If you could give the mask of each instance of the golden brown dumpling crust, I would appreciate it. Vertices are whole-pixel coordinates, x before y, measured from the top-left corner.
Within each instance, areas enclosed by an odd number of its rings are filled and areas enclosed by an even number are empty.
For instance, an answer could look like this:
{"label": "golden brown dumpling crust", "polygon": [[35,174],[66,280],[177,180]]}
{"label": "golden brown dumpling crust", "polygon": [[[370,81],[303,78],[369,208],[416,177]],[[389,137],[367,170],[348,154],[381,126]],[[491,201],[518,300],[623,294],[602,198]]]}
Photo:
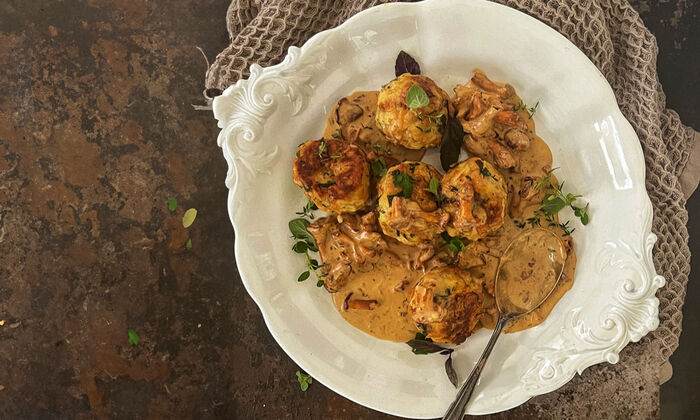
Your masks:
{"label": "golden brown dumpling crust", "polygon": [[504,177],[498,171],[494,166],[482,159],[474,157],[461,163],[446,173],[442,181],[442,209],[450,215],[450,220],[446,227],[449,236],[461,236],[471,240],[476,240],[484,237],[500,228],[504,223],[507,200],[507,189]]}
{"label": "golden brown dumpling crust", "polygon": [[481,283],[472,277],[469,272],[454,267],[444,266],[429,271],[415,286],[409,297],[409,313],[419,329],[423,329],[427,337],[437,342],[460,344],[476,329],[480,319],[484,312],[482,305],[484,292]]}
{"label": "golden brown dumpling crust", "polygon": [[[432,192],[428,191],[431,179],[435,178],[439,182],[441,176],[435,168],[428,164],[421,162],[412,162],[408,161],[389,168],[386,175],[381,178],[377,186],[379,197],[378,205],[379,223],[385,235],[395,238],[404,244],[415,245],[424,242],[429,242],[442,232],[447,221],[447,215],[439,208],[438,199]],[[409,197],[404,196],[406,192],[400,185],[402,181],[410,183],[411,189]]]}
{"label": "golden brown dumpling crust", "polygon": [[[429,78],[425,76],[405,73],[382,87],[378,97],[376,120],[377,124],[384,134],[394,143],[410,149],[421,149],[438,146],[441,140],[443,127],[446,119],[449,96]],[[414,109],[408,107],[406,97],[409,90],[413,85],[418,85],[424,90],[428,97],[429,101],[428,105]]]}
{"label": "golden brown dumpling crust", "polygon": [[293,176],[295,184],[302,188],[306,196],[315,203],[318,208],[327,212],[339,214],[354,212],[365,207],[370,194],[369,171],[369,165],[362,150],[358,146],[339,139],[322,139],[304,142],[299,148],[293,167]]}

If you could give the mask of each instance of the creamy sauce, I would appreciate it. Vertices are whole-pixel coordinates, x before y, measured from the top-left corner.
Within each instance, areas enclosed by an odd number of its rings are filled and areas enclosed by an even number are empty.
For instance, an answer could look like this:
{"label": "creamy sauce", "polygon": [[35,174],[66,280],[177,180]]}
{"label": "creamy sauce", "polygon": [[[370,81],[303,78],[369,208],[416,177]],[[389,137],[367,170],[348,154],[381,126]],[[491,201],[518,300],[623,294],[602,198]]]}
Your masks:
{"label": "creamy sauce", "polygon": [[[513,152],[519,163],[512,169],[499,169],[506,179],[509,193],[508,209],[504,225],[493,234],[469,246],[457,262],[438,247],[440,239],[436,239],[434,252],[402,244],[381,234],[386,243],[378,246],[375,254],[365,259],[362,264],[353,264],[342,284],[332,296],[335,307],[345,320],[357,328],[380,339],[403,342],[413,338],[418,330],[407,311],[409,295],[425,271],[434,266],[453,264],[469,270],[472,276],[481,279],[485,291],[484,298],[485,313],[480,320],[480,327],[493,329],[496,323],[498,312],[494,296],[495,278],[500,258],[510,242],[526,228],[519,227],[539,208],[544,195],[543,191],[534,191],[528,195],[525,186],[533,184],[532,179],[540,179],[552,164],[551,151],[543,140],[534,135],[534,124],[525,110],[519,111],[534,139],[527,150]],[[357,92],[339,101],[331,112],[326,122],[324,137],[329,138],[340,130],[344,139],[358,142],[372,161],[384,156],[387,161],[420,160],[423,152],[404,149],[389,143],[374,123],[377,92]],[[515,332],[535,326],[544,321],[558,301],[573,285],[576,258],[570,238],[565,238],[568,254],[561,279],[544,303],[532,312],[512,320],[505,328],[505,332]],[[326,262],[340,258],[334,248],[321,257]],[[518,104],[521,98],[514,96],[510,101]],[[547,227],[542,223],[543,227],[562,233],[558,228]]]}
{"label": "creamy sauce", "polygon": [[323,136],[325,138],[332,138],[341,135],[345,139],[357,144],[364,150],[371,162],[381,157],[385,159],[387,166],[407,160],[420,161],[425,153],[425,150],[412,150],[391,143],[376,125],[375,118],[377,106],[378,91],[360,91],[340,99],[328,115]]}
{"label": "creamy sauce", "polygon": [[[407,314],[408,306],[408,295],[424,273],[422,269],[415,270],[410,268],[410,262],[414,259],[415,247],[404,245],[392,239],[387,238],[387,249],[375,259],[367,264],[367,271],[351,274],[348,283],[336,293],[332,295],[334,305],[346,321],[361,330],[381,339],[400,342],[404,342],[413,339],[417,330],[415,324]],[[354,299],[374,300],[378,303],[372,310],[348,308],[347,302]]]}

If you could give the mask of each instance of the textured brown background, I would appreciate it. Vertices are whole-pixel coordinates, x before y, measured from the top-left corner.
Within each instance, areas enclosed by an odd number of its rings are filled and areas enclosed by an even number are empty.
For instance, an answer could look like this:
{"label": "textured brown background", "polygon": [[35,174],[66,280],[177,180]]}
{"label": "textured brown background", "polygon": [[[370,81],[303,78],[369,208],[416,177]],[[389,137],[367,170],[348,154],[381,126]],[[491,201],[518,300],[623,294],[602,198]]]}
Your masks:
{"label": "textured brown background", "polygon": [[[371,418],[384,417],[348,401],[315,382],[305,394],[299,391],[294,374],[297,368],[271,338],[256,307],[238,280],[233,255],[233,233],[226,214],[225,163],[215,142],[217,130],[210,113],[194,111],[190,105],[200,100],[206,63],[194,46],[201,46],[211,57],[227,45],[224,17],[228,0],[137,1],[133,0],[46,2],[17,0],[0,2],[0,315],[0,418],[181,417],[292,418],[302,417]],[[660,38],[660,75],[671,102],[687,123],[698,125],[698,99],[697,62],[697,2],[679,0],[659,5],[638,1],[633,4]],[[608,401],[588,401],[586,388],[576,379],[564,395],[580,402],[582,417],[599,406],[621,406],[615,415],[624,418],[637,412],[658,413],[658,399],[642,399],[619,405],[611,388]],[[517,410],[498,417],[560,416],[555,402],[544,396]],[[638,360],[639,369],[626,372],[630,383],[653,387],[657,378],[643,376],[645,360]],[[189,206],[201,211],[192,228],[184,230],[179,219]],[[143,340],[137,347],[128,346],[126,330],[133,327]],[[167,210],[165,200],[172,195],[181,203],[174,215]],[[184,251],[186,239],[192,238],[192,250]],[[605,377],[590,382],[605,385]]]}

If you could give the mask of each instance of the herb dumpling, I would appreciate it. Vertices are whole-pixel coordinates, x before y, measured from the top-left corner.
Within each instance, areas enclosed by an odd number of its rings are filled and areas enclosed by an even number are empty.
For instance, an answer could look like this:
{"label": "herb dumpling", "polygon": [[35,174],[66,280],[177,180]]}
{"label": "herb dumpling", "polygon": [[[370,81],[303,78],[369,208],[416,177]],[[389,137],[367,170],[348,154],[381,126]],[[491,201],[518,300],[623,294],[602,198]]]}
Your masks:
{"label": "herb dumpling", "polygon": [[442,179],[441,189],[442,199],[442,209],[451,216],[446,228],[447,233],[451,236],[461,236],[473,241],[484,237],[500,228],[504,224],[507,199],[507,190],[505,179],[495,167],[483,159],[474,157],[459,164],[446,173]]}
{"label": "herb dumpling", "polygon": [[426,76],[404,73],[394,80],[383,86],[378,97],[376,117],[377,125],[390,141],[410,149],[421,149],[438,146],[441,140],[442,132],[447,117],[449,96],[432,80]]}
{"label": "herb dumpling", "polygon": [[415,286],[409,297],[408,309],[411,317],[419,329],[424,330],[425,336],[436,342],[460,344],[475,331],[484,312],[483,304],[484,294],[481,282],[471,276],[469,272],[455,267],[445,266],[430,270]]}
{"label": "herb dumpling", "polygon": [[421,162],[407,161],[389,168],[386,174],[378,181],[377,190],[379,198],[378,203],[379,223],[385,235],[392,237],[405,244],[414,245],[431,241],[443,231],[449,216],[439,208],[439,188],[441,176],[435,168],[428,164]]}
{"label": "herb dumpling", "polygon": [[341,139],[323,139],[304,142],[298,149],[293,166],[293,177],[295,184],[302,188],[305,194],[319,209],[331,213],[338,214],[355,212],[365,207],[369,198],[370,190],[369,164],[363,151],[356,145]]}

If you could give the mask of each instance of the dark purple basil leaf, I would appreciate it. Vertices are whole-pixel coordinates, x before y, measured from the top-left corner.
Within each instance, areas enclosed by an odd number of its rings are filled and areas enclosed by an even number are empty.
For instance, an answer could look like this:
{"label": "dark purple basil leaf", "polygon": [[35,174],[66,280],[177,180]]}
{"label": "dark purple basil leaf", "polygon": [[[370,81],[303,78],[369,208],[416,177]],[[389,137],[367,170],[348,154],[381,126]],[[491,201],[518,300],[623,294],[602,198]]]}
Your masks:
{"label": "dark purple basil leaf", "polygon": [[412,339],[406,343],[411,347],[414,354],[426,354],[440,352],[447,349],[432,342],[421,340]]}
{"label": "dark purple basil leaf", "polygon": [[460,154],[464,136],[464,132],[461,124],[458,119],[448,115],[442,138],[440,148],[440,160],[443,170],[448,171],[451,167],[457,163]]}
{"label": "dark purple basil leaf", "polygon": [[401,74],[408,73],[416,75],[421,74],[421,70],[419,65],[414,58],[409,55],[409,54],[402,50],[398,55],[396,59],[395,68],[395,74],[398,78]]}
{"label": "dark purple basil leaf", "polygon": [[445,368],[448,378],[455,388],[459,387],[458,386],[458,377],[455,370],[454,369],[452,363],[452,353],[450,353],[447,358],[445,362]]}

